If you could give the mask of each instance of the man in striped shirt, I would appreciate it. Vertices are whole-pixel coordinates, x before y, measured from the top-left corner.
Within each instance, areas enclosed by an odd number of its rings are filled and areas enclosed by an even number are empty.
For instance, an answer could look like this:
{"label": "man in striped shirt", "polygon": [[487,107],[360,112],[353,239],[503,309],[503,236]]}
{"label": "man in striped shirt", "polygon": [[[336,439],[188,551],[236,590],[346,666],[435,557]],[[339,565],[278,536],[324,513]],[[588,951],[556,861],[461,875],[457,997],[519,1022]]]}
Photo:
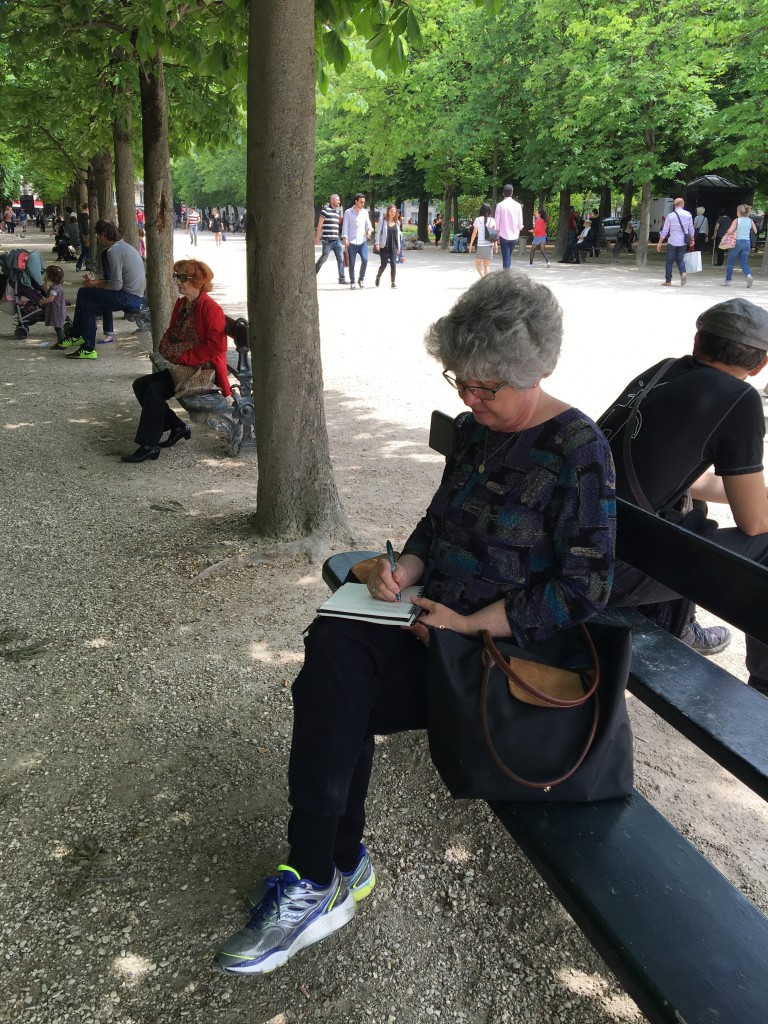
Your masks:
{"label": "man in striped shirt", "polygon": [[343,248],[340,238],[340,232],[342,217],[341,201],[337,193],[330,196],[329,202],[321,210],[318,220],[314,243],[317,247],[322,241],[322,253],[316,264],[316,275],[327,259],[329,254],[333,250],[337,263],[339,284],[347,284],[344,273]]}
{"label": "man in striped shirt", "polygon": [[191,244],[197,247],[197,236],[198,226],[200,222],[200,215],[192,204],[189,208],[187,216],[187,226]]}

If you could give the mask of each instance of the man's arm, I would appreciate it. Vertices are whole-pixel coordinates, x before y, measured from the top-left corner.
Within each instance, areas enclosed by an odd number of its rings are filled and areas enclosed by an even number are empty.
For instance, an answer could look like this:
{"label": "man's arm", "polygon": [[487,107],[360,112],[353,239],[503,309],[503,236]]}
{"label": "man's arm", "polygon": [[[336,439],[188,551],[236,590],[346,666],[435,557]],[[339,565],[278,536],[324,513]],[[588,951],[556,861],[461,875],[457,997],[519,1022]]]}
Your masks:
{"label": "man's arm", "polygon": [[320,244],[322,229],[325,219],[323,215],[321,214],[318,219],[318,222],[315,237],[314,243],[316,246]]}
{"label": "man's arm", "polygon": [[711,476],[718,481],[732,512],[736,526],[748,536],[756,536],[768,532],[768,496],[763,472],[757,472],[741,475],[718,478],[711,474],[704,474],[691,489],[692,496],[712,501],[722,500],[714,496],[718,490],[707,481],[705,488],[701,492],[699,486],[704,478]]}

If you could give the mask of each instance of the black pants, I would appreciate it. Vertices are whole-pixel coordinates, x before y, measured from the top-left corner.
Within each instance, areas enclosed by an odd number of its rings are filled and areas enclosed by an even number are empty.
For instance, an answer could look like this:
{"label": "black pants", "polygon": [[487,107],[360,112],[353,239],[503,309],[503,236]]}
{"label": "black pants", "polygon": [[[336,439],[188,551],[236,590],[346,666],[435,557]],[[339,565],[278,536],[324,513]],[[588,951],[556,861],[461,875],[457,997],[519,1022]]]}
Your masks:
{"label": "black pants", "polygon": [[425,728],[427,650],[408,630],[340,619],[318,619],[312,624],[305,641],[305,663],[293,685],[294,724],[289,766],[289,797],[293,812],[288,832],[292,850],[301,850],[311,837],[314,847],[318,836],[308,837],[308,815],[331,819],[331,828],[319,830],[328,848],[311,852],[328,867],[316,871],[320,883],[330,875],[334,861],[341,865],[360,844],[365,824],[365,803],[373,763],[374,736]]}
{"label": "black pants", "polygon": [[[614,580],[609,600],[609,607],[634,607],[677,599],[681,596],[665,585],[652,579],[633,567],[616,559]],[[768,565],[768,533],[751,537],[736,528],[716,529],[711,536],[712,541],[723,547],[761,564]],[[746,636],[747,653],[746,665],[750,675],[750,683],[768,694],[768,645]]]}
{"label": "black pants", "polygon": [[169,369],[137,378],[133,383],[133,389],[142,409],[134,443],[149,447],[158,445],[164,432],[183,425],[184,421],[168,407],[167,402],[174,394],[175,386]]}
{"label": "black pants", "polygon": [[396,279],[396,261],[398,253],[394,248],[385,247],[380,249],[379,253],[381,262],[380,268],[377,274],[377,280],[380,280],[388,263],[390,266],[390,273],[391,283],[394,284]]}

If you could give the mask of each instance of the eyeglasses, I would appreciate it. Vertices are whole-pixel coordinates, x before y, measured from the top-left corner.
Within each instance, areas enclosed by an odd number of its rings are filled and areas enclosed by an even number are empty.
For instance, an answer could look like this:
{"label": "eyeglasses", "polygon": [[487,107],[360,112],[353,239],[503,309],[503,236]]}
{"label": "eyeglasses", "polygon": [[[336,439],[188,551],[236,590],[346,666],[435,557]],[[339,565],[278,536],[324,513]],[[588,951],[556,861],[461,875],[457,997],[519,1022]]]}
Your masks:
{"label": "eyeglasses", "polygon": [[193,279],[189,275],[177,273],[174,272],[172,276],[174,280],[180,283],[184,283]]}
{"label": "eyeglasses", "polygon": [[493,388],[482,386],[471,386],[452,375],[448,371],[444,371],[442,375],[449,384],[459,392],[470,391],[474,396],[486,401],[493,401],[498,391],[508,385],[504,382]]}

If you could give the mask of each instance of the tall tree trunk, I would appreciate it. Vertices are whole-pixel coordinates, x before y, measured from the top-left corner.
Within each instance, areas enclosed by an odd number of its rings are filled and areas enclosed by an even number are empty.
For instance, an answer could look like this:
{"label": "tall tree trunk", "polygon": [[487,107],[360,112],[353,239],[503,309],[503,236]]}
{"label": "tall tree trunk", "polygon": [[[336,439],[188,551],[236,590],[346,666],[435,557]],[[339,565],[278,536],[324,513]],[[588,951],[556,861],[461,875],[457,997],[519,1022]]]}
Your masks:
{"label": "tall tree trunk", "polygon": [[294,248],[281,244],[281,238],[311,239],[313,230],[312,216],[315,122],[314,0],[250,0],[247,105],[247,277],[256,406],[256,435],[259,466],[255,529],[260,535],[284,539],[309,538],[314,555],[327,552],[333,539],[348,538],[349,531],[333,477],[324,408],[318,304],[312,247],[304,244]]}
{"label": "tall tree trunk", "polygon": [[115,221],[115,211],[113,199],[113,168],[111,155],[108,149],[104,148],[95,154],[92,160],[97,196],[96,215],[95,219],[101,219],[111,221]]}
{"label": "tall tree trunk", "polygon": [[446,250],[449,248],[453,224],[453,232],[457,231],[457,225],[452,220],[452,205],[451,207],[452,196],[451,185],[444,187],[443,200],[444,223],[443,230],[443,234],[441,240],[441,249]]}
{"label": "tall tree trunk", "polygon": [[96,171],[93,159],[89,163],[88,169],[87,188],[87,198],[89,209],[89,215],[91,230],[98,216],[98,194],[96,180]]}
{"label": "tall tree trunk", "polygon": [[460,229],[459,208],[458,204],[459,186],[457,182],[452,185],[452,193],[453,219],[457,233]]}
{"label": "tall tree trunk", "polygon": [[640,223],[636,248],[636,265],[644,268],[647,264],[650,219],[651,181],[643,182],[642,189],[641,210]]}
{"label": "tall tree trunk", "polygon": [[622,215],[627,217],[631,217],[632,211],[632,204],[634,193],[634,184],[631,180],[625,183],[623,200]]}
{"label": "tall tree trunk", "polygon": [[531,231],[534,219],[534,200],[532,196],[524,198],[520,197],[519,201],[522,203],[523,211],[523,231],[520,233],[527,233]]}
{"label": "tall tree trunk", "polygon": [[118,222],[123,234],[123,240],[138,250],[139,242],[135,202],[135,172],[133,150],[133,122],[130,98],[123,87],[115,90],[115,112],[113,120],[113,132],[115,179],[117,200]]}
{"label": "tall tree trunk", "polygon": [[570,189],[564,189],[560,191],[559,204],[558,224],[555,242],[554,258],[558,259],[563,255],[567,242],[568,223],[571,201],[571,193]]}
{"label": "tall tree trunk", "polygon": [[599,208],[599,213],[601,220],[607,217],[613,216],[611,191],[610,186],[603,185],[601,189]]}
{"label": "tall tree trunk", "polygon": [[173,203],[169,159],[167,98],[162,57],[159,49],[152,60],[141,65],[139,71],[141,98],[143,154],[145,191],[145,222],[147,261],[147,294],[151,313],[153,346],[156,348],[169,323],[175,299],[172,277],[173,253]]}
{"label": "tall tree trunk", "polygon": [[418,221],[417,235],[418,239],[426,244],[429,244],[429,198],[422,196],[419,198]]}
{"label": "tall tree trunk", "polygon": [[498,146],[494,143],[492,159],[492,187],[491,198],[492,208],[494,211],[498,201],[498,178],[499,156],[499,151]]}

